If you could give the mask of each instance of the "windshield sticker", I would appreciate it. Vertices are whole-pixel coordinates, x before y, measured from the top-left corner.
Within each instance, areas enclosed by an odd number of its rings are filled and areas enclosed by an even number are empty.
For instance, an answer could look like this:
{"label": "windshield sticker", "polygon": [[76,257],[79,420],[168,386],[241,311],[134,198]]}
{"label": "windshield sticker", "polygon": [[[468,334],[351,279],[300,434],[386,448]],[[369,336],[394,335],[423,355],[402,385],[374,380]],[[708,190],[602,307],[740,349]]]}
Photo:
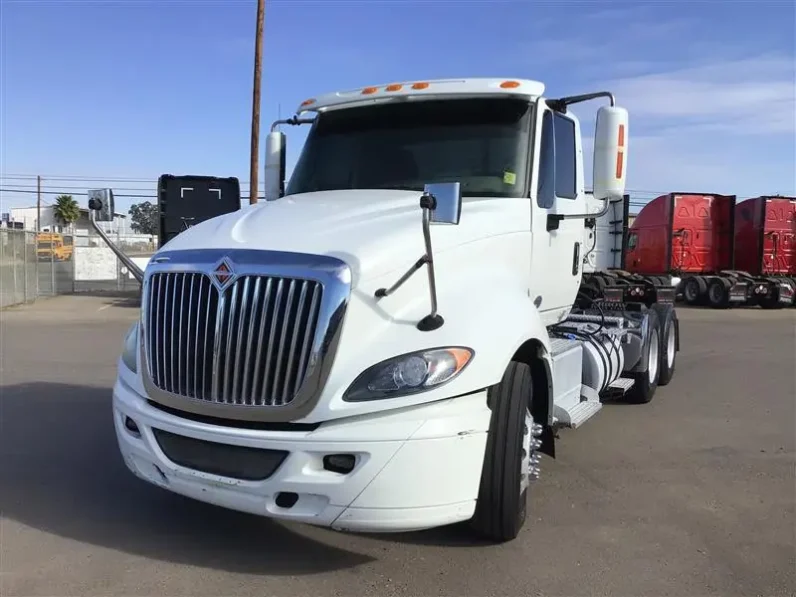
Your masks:
{"label": "windshield sticker", "polygon": [[508,171],[504,171],[503,180],[504,184],[515,185],[516,183],[516,174],[513,172],[506,170]]}

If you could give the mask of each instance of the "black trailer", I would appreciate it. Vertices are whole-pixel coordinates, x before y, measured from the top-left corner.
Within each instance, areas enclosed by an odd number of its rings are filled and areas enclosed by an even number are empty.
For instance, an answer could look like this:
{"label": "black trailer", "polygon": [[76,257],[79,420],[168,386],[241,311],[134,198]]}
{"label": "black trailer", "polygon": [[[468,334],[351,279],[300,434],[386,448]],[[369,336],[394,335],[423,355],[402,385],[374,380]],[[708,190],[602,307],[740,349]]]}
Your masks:
{"label": "black trailer", "polygon": [[194,175],[177,176],[165,173],[158,178],[159,246],[162,246],[181,232],[192,226],[209,219],[239,210],[241,206],[240,185],[236,177],[222,177]]}

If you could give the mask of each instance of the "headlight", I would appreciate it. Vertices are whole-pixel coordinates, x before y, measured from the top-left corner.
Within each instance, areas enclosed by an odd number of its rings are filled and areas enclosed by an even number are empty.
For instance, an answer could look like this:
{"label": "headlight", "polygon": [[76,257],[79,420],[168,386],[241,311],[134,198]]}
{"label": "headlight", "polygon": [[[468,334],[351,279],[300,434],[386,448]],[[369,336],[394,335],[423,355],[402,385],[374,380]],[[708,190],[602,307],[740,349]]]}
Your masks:
{"label": "headlight", "polygon": [[124,347],[122,356],[122,360],[125,366],[129,368],[132,372],[137,372],[138,333],[139,327],[138,322],[135,322],[128,331],[124,341]]}
{"label": "headlight", "polygon": [[461,347],[447,347],[414,352],[389,359],[369,368],[356,379],[344,394],[343,401],[354,402],[399,397],[418,393],[435,388],[451,380],[459,374],[471,360],[473,353],[472,349]]}

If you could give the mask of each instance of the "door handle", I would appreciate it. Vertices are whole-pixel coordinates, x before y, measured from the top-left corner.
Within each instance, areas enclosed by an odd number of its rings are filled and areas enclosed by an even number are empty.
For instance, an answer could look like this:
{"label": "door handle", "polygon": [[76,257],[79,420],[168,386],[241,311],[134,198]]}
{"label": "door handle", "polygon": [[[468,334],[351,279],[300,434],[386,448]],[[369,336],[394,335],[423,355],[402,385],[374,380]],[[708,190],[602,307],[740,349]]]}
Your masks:
{"label": "door handle", "polygon": [[576,242],[574,245],[573,257],[572,272],[573,276],[577,275],[579,271],[580,261],[580,243]]}

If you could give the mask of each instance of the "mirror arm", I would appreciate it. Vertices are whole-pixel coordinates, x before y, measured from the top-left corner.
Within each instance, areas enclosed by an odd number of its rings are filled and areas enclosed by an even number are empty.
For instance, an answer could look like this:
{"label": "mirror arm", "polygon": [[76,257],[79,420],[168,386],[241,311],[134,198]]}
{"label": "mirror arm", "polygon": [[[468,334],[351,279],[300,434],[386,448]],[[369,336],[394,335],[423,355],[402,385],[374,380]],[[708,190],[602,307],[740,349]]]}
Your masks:
{"label": "mirror arm", "polygon": [[315,120],[314,118],[306,119],[302,119],[297,116],[292,117],[287,119],[279,120],[275,121],[271,126],[271,132],[276,132],[278,127],[284,124],[292,126],[297,126],[303,124],[312,124]]}
{"label": "mirror arm", "polygon": [[419,259],[389,288],[378,288],[375,293],[376,300],[391,295],[425,264],[428,269],[428,276],[431,304],[431,312],[417,323],[417,329],[421,331],[433,331],[444,325],[444,319],[437,313],[438,307],[435,274],[430,230],[431,212],[437,208],[437,202],[435,196],[425,191],[420,199],[420,206],[422,210],[422,223],[425,248],[425,254]]}
{"label": "mirror arm", "polygon": [[548,214],[547,219],[547,231],[557,230],[559,226],[559,222],[563,220],[576,219],[595,219],[603,216],[609,211],[611,203],[610,199],[603,199],[603,207],[597,212],[578,214]]}
{"label": "mirror arm", "polygon": [[547,105],[552,110],[562,113],[566,113],[569,105],[580,103],[603,97],[608,98],[611,106],[615,107],[615,98],[613,93],[605,91],[565,97],[545,101]]}
{"label": "mirror arm", "polygon": [[95,212],[90,209],[90,222],[93,228],[97,233],[115,254],[118,258],[128,269],[140,284],[143,284],[144,271],[134,262],[118,247],[117,247],[104,231],[98,226],[95,220]]}
{"label": "mirror arm", "polygon": [[377,298],[383,298],[393,294],[415,273],[428,262],[427,256],[425,254],[419,259],[389,288],[380,288],[376,291],[374,296]]}

